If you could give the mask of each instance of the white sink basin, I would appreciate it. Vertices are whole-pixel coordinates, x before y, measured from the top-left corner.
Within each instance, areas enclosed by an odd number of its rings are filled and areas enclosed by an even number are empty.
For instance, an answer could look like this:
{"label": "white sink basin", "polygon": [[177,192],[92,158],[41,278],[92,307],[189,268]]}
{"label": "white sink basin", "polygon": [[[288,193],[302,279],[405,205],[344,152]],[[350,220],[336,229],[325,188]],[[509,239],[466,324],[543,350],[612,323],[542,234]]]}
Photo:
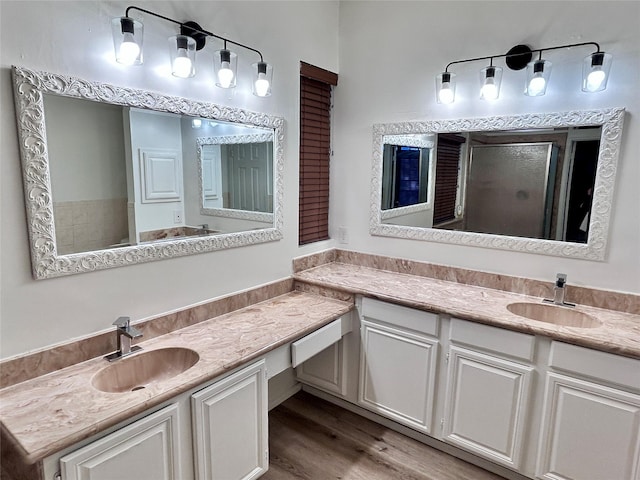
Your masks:
{"label": "white sink basin", "polygon": [[120,359],[103,368],[92,377],[92,386],[100,391],[112,393],[121,393],[139,390],[143,389],[150,384],[170,379],[186,371],[199,361],[199,353],[187,348],[174,347],[151,350]]}
{"label": "white sink basin", "polygon": [[599,320],[589,315],[570,307],[566,307],[549,304],[524,302],[510,303],[506,308],[512,313],[530,319],[562,326],[580,328],[596,328],[601,326],[602,324]]}

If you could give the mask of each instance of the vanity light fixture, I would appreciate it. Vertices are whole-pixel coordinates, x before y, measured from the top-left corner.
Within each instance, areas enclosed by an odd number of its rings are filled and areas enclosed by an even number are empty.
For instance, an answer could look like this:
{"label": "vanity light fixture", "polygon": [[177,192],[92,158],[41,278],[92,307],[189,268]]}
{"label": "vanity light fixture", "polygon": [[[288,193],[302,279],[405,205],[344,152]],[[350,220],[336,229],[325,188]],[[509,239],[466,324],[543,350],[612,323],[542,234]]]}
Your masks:
{"label": "vanity light fixture", "polygon": [[185,35],[177,35],[169,38],[172,73],[175,77],[186,78],[193,77],[195,74],[195,63],[196,41],[192,38]]}
{"label": "vanity light fixture", "polygon": [[130,18],[129,11],[134,10],[180,25],[180,33],[169,38],[171,67],[172,73],[175,77],[186,78],[193,77],[195,73],[195,52],[205,47],[208,36],[225,42],[223,48],[214,53],[214,68],[217,86],[227,89],[236,87],[237,61],[237,54],[227,49],[227,43],[255,52],[259,56],[260,60],[252,65],[254,71],[252,85],[252,93],[259,97],[265,97],[271,94],[273,67],[265,62],[262,53],[254,48],[225,38],[203,29],[200,25],[193,21],[181,22],[145,9],[134,6],[128,6],[125,12],[125,16],[112,19],[112,30],[116,61],[126,65],[141,65],[143,61],[142,53],[143,33],[143,25],[141,21]]}
{"label": "vanity light fixture", "polygon": [[236,87],[237,61],[237,55],[229,50],[227,49],[226,40],[224,43],[224,48],[214,53],[214,69],[216,76],[216,86],[227,89]]}
{"label": "vanity light fixture", "polygon": [[551,71],[551,62],[541,59],[541,53],[538,60],[528,63],[527,68],[527,78],[525,86],[525,94],[529,96],[541,96],[545,94]]}
{"label": "vanity light fixture", "polygon": [[[523,70],[526,66],[527,74],[524,92],[526,96],[540,96],[545,94],[549,81],[552,63],[547,60],[542,59],[542,52],[546,51],[591,45],[596,46],[596,51],[584,59],[583,66],[582,91],[590,93],[605,90],[607,83],[612,59],[611,55],[601,51],[599,45],[594,42],[579,43],[539,49],[532,49],[526,45],[517,45],[504,54],[473,58],[449,62],[444,71],[436,76],[436,99],[438,103],[446,104],[453,103],[455,99],[455,73],[448,71],[452,65],[483,60],[489,60],[489,65],[480,71],[480,98],[487,100],[496,100],[499,96],[503,68],[492,65],[494,59],[504,57],[507,67],[512,70]],[[538,53],[538,60],[532,61],[533,53]]]}
{"label": "vanity light fixture", "polygon": [[480,91],[480,98],[487,100],[494,100],[498,98],[502,76],[502,68],[498,67],[494,67],[491,59],[491,64],[480,71],[481,88]]}
{"label": "vanity light fixture", "polygon": [[445,71],[436,77],[436,82],[437,102],[444,104],[449,104],[453,102],[455,98],[455,80],[456,74],[454,73]]}

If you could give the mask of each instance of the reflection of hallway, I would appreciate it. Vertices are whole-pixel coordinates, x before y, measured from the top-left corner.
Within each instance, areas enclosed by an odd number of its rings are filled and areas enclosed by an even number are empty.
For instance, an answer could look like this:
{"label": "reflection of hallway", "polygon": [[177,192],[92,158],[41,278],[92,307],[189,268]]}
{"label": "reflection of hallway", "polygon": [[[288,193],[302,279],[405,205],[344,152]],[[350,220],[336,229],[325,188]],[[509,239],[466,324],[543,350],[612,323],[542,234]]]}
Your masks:
{"label": "reflection of hallway", "polygon": [[301,392],[269,412],[270,469],[261,479],[266,480],[338,480],[501,480],[501,477],[446,454],[306,393]]}

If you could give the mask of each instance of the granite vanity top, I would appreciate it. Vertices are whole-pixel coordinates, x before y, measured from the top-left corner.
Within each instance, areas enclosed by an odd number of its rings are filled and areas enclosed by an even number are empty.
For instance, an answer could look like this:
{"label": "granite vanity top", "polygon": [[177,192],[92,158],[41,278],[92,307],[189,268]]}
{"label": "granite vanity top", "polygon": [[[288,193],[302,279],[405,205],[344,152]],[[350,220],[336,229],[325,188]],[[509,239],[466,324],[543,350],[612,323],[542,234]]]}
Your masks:
{"label": "granite vanity top", "polygon": [[[196,365],[174,378],[148,385],[145,389],[123,393],[108,393],[97,390],[90,385],[93,375],[108,364],[101,356],[0,390],[0,420],[5,434],[26,462],[33,463],[149,409],[255,359],[276,348],[310,333],[353,309],[352,303],[314,294],[294,291],[248,307],[139,343],[146,351],[170,347],[186,347],[195,350],[201,358]],[[541,298],[537,297],[403,273],[398,273],[358,265],[332,262],[295,273],[293,278],[298,282],[366,296],[406,306],[550,338],[607,352],[640,358],[640,315],[579,305],[574,308],[600,320],[603,326],[595,328],[580,328],[561,326],[524,318],[507,311],[507,305],[516,302],[541,303]]]}
{"label": "granite vanity top", "polygon": [[169,347],[186,347],[196,351],[200,357],[199,362],[182,374],[164,381],[148,385],[145,389],[123,393],[105,393],[90,386],[93,375],[108,364],[101,356],[0,390],[1,405],[0,418],[4,431],[27,463],[33,463],[210,380],[246,363],[282,345],[300,338],[350,311],[354,306],[350,303],[302,292],[292,292],[164,335],[138,344],[146,351]]}
{"label": "granite vanity top", "polygon": [[541,303],[542,298],[403,273],[399,273],[346,263],[332,262],[294,273],[295,280],[309,284],[340,290],[354,294],[359,294],[430,312],[449,314],[456,317],[527,333],[546,336],[554,339],[603,351],[640,358],[640,315],[580,305],[574,308],[602,321],[602,326],[595,328],[583,328],[569,327],[528,319],[514,314],[507,310],[507,305],[516,302]]}

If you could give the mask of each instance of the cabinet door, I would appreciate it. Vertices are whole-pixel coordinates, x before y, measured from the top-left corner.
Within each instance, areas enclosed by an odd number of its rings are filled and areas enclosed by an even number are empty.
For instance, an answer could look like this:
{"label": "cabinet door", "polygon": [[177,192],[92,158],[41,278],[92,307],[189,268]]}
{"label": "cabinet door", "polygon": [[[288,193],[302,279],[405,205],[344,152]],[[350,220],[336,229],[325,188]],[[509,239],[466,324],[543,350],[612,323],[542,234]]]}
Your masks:
{"label": "cabinet door", "polygon": [[61,458],[61,472],[63,480],[180,480],[178,427],[179,423],[177,405],[171,405],[130,425]]}
{"label": "cabinet door", "polygon": [[266,372],[265,362],[262,360],[192,395],[192,412],[197,480],[247,480],[257,478],[268,470],[268,406]]}
{"label": "cabinet door", "polygon": [[296,369],[297,378],[302,382],[334,394],[342,396],[346,395],[346,375],[344,370],[346,366],[344,362],[346,343],[344,340],[340,340],[299,365]]}
{"label": "cabinet door", "polygon": [[407,331],[364,320],[361,325],[361,336],[362,340],[360,368],[359,404],[366,408],[425,433],[430,433],[432,426],[432,416],[437,353],[437,340]]}
{"label": "cabinet door", "polygon": [[456,346],[450,348],[443,434],[444,440],[472,452],[496,462],[516,469],[520,467],[521,461],[522,444],[529,400],[529,391],[533,367],[523,365]]}
{"label": "cabinet door", "polygon": [[545,393],[543,429],[540,446],[537,473],[538,478],[553,480],[600,480],[605,479],[640,480],[640,396],[597,384],[554,373],[548,373]]}

